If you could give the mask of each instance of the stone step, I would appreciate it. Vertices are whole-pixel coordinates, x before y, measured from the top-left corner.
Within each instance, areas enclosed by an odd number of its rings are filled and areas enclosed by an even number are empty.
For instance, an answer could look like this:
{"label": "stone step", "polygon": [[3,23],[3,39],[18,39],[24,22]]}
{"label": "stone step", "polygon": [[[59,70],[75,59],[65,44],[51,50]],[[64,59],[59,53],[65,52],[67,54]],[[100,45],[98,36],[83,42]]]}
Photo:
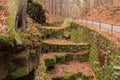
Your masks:
{"label": "stone step", "polygon": [[43,44],[42,49],[42,53],[51,52],[79,52],[85,50],[89,50],[90,46],[90,44],[86,43],[75,43],[71,41],[67,40],[53,39],[45,39],[47,40],[43,40],[42,46]]}
{"label": "stone step", "polygon": [[[73,29],[69,26],[65,27],[40,27],[40,31],[42,31],[42,37],[43,39],[50,38],[62,38],[66,37],[66,34],[69,35],[70,32],[68,31],[71,29]],[[67,32],[68,33],[66,33],[66,32]]]}
{"label": "stone step", "polygon": [[49,52],[46,54],[47,53],[43,53],[40,55],[42,59],[51,58],[55,58],[57,56],[65,58],[65,61],[69,61],[76,60],[82,62],[88,62],[89,58],[89,51],[83,51],[75,53],[69,52]]}

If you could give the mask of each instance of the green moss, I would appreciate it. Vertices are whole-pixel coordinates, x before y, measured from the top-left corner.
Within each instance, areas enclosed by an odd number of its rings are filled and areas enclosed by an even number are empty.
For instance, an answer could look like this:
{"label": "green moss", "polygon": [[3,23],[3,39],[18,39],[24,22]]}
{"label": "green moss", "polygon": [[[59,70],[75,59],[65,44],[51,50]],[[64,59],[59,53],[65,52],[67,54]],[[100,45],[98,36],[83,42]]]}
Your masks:
{"label": "green moss", "polygon": [[120,56],[120,45],[116,51],[116,53],[119,57]]}
{"label": "green moss", "polygon": [[20,36],[16,31],[15,28],[15,22],[18,9],[18,5],[15,4],[18,4],[18,1],[15,1],[11,2],[10,0],[9,4],[10,6],[8,11],[9,13],[9,15],[6,21],[8,26],[9,26],[9,34],[17,41],[22,42],[22,40]]}
{"label": "green moss", "polygon": [[35,49],[31,49],[30,52],[31,54],[35,54],[36,53]]}
{"label": "green moss", "polygon": [[9,43],[13,42],[13,38],[8,35],[0,35],[0,40],[2,40],[6,42],[7,43]]}
{"label": "green moss", "polygon": [[44,59],[46,70],[47,71],[49,71],[55,68],[56,60],[55,58],[48,58]]}
{"label": "green moss", "polygon": [[69,73],[65,74],[65,75],[63,80],[76,80],[76,75],[73,73]]}
{"label": "green moss", "polygon": [[28,7],[27,12],[30,18],[34,19],[35,21],[41,24],[45,23],[46,21],[45,13],[45,9],[44,9],[42,4],[40,2],[33,0],[35,1],[33,1],[30,3],[28,3]]}
{"label": "green moss", "polygon": [[16,72],[11,73],[11,76],[15,79],[20,77],[24,77],[22,76],[26,75],[25,69],[24,68],[20,68],[15,71]]}
{"label": "green moss", "polygon": [[72,61],[74,58],[74,54],[66,54],[65,59],[65,61]]}
{"label": "green moss", "polygon": [[89,44],[61,44],[47,43],[43,43],[42,46],[43,44],[42,49],[43,54],[45,52],[55,52],[53,51],[62,52],[78,52],[82,50],[89,50],[89,46],[90,48]]}
{"label": "green moss", "polygon": [[33,1],[33,3],[38,4],[43,7],[42,8],[44,11],[46,8],[44,4],[40,1],[36,0],[31,0]]}
{"label": "green moss", "polygon": [[[74,24],[72,25],[77,27],[77,29],[72,30],[71,35],[71,39],[75,41],[76,42],[86,42],[90,43],[91,47],[90,48],[89,61],[92,67],[96,74],[97,78],[101,80],[105,78],[102,78],[106,76],[105,75],[107,76],[108,75],[113,75],[110,73],[112,70],[112,69],[107,72],[109,73],[107,75],[105,74],[103,73],[102,75],[101,72],[103,72],[101,66],[100,68],[100,63],[98,57],[98,53],[100,48],[101,49],[107,52],[108,51],[110,51],[114,48],[109,48],[112,44],[112,46],[114,45],[112,41],[107,37],[101,34],[96,31],[84,26],[78,24]],[[97,62],[98,64],[95,63]],[[109,76],[111,77],[113,76]],[[105,76],[102,76],[103,75]]]}
{"label": "green moss", "polygon": [[82,75],[82,80],[94,80],[92,79],[95,77],[91,76]]}
{"label": "green moss", "polygon": [[82,72],[79,72],[75,73],[75,74],[77,78],[82,77],[83,73],[82,75]]}
{"label": "green moss", "polygon": [[73,40],[75,42],[88,42],[84,39],[86,38],[82,29],[78,28],[77,29],[73,29],[70,34],[71,34],[71,40]]}
{"label": "green moss", "polygon": [[88,74],[88,76],[83,74],[84,73],[78,72],[76,73],[67,73],[63,76],[61,77],[57,77],[53,76],[52,75],[51,80],[76,80],[78,78],[82,78],[82,80],[93,80],[94,77],[93,76],[89,76]]}
{"label": "green moss", "polygon": [[51,79],[52,80],[63,80],[63,77],[56,77],[52,76]]}
{"label": "green moss", "polygon": [[64,35],[65,39],[70,39],[71,36],[69,31],[64,31]]}
{"label": "green moss", "polygon": [[4,7],[1,3],[0,6],[0,10],[4,10]]}
{"label": "green moss", "polygon": [[76,55],[76,59],[81,62],[84,62],[89,60],[89,53],[84,53],[86,54],[78,54]]}
{"label": "green moss", "polygon": [[73,21],[73,19],[71,18],[66,18],[64,21],[69,23]]}
{"label": "green moss", "polygon": [[58,63],[65,63],[65,55],[59,54],[60,55],[55,55],[56,61]]}

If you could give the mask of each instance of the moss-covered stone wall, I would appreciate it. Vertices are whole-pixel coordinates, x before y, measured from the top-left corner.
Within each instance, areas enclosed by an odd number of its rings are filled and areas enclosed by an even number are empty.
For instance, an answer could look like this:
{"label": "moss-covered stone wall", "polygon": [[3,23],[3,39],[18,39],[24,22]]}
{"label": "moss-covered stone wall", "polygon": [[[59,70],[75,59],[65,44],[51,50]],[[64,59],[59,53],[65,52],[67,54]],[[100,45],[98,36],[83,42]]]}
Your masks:
{"label": "moss-covered stone wall", "polygon": [[[90,56],[89,61],[95,72],[98,79],[99,80],[113,80],[113,63],[112,58],[113,60],[113,54],[117,53],[116,52],[116,48],[117,49],[115,44],[113,43],[111,39],[101,34],[96,31],[93,30],[81,25],[74,23],[73,22],[73,26],[77,26],[77,28],[72,30],[70,34],[71,34],[71,40],[75,41],[76,42],[89,42],[91,46],[90,52]],[[107,64],[108,62],[110,64]],[[102,68],[103,66],[104,68],[104,69]],[[105,63],[106,61],[107,63]]]}

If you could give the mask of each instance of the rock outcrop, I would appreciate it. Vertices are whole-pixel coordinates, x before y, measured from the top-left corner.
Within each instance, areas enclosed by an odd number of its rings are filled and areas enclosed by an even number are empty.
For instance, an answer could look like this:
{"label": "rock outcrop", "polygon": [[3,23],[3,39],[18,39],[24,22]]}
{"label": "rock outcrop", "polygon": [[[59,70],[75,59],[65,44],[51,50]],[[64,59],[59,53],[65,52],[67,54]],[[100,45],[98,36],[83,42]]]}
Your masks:
{"label": "rock outcrop", "polygon": [[[9,28],[8,32],[5,34],[4,35],[0,34],[0,80],[33,80],[34,78],[34,73],[36,69],[39,64],[39,55],[41,51],[41,35],[39,31],[34,32],[30,30],[32,29],[31,28],[38,29],[34,27],[36,26],[30,26],[28,22],[27,21],[27,5],[28,1],[26,0],[9,0],[9,4],[8,13],[9,13],[8,17],[6,21]],[[42,7],[43,6],[39,4],[41,8]],[[29,28],[30,29],[27,29],[27,25]],[[40,11],[42,9],[40,8],[39,8]],[[36,15],[36,14],[37,13],[33,14]],[[44,14],[43,12],[42,14]],[[39,15],[41,15],[40,13]]]}

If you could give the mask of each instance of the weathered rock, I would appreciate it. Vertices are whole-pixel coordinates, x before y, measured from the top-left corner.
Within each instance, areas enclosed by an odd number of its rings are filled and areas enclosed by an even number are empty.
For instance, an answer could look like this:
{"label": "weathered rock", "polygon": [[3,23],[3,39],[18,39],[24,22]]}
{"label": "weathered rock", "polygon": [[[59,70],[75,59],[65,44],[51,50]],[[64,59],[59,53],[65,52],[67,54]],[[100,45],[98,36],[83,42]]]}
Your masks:
{"label": "weathered rock", "polygon": [[45,10],[42,5],[42,3],[36,1],[30,0],[29,0],[28,7],[27,11],[29,16],[30,17],[36,21],[37,22],[41,24],[45,23],[46,21]]}
{"label": "weathered rock", "polygon": [[[22,32],[21,35],[20,36],[20,32],[26,31],[27,21],[27,0],[9,0],[9,5],[8,12],[9,14],[7,20],[7,24],[9,27],[9,35],[0,37],[0,80],[14,80],[18,79],[19,80],[24,80],[20,78],[22,77],[26,77],[25,80],[29,80],[26,76],[34,76],[34,73],[33,73],[37,67],[39,63],[39,59],[40,49],[41,51],[40,47],[41,43],[39,39],[40,39],[40,35],[37,36],[37,37],[32,33],[24,35]],[[33,40],[29,39],[28,36],[31,37],[31,35],[34,39]],[[28,38],[24,38],[25,37],[26,37]],[[32,71],[32,75],[31,73]],[[33,79],[29,79],[31,80]]]}
{"label": "weathered rock", "polygon": [[2,80],[6,77],[7,77],[8,72],[6,62],[7,61],[3,59],[7,58],[2,54],[4,53],[0,52],[0,80]]}

